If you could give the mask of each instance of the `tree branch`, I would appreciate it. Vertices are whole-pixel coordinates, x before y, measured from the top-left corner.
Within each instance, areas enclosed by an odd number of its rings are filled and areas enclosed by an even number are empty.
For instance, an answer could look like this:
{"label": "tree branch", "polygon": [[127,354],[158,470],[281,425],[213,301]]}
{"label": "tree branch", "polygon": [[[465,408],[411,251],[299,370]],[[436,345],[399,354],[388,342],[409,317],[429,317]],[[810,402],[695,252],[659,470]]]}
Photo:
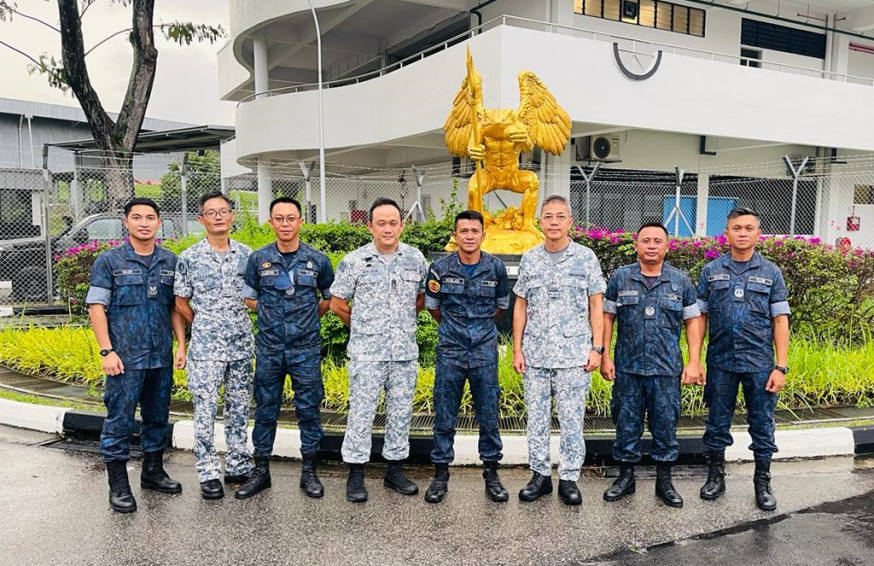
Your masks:
{"label": "tree branch", "polygon": [[132,0],[132,29],[130,39],[133,49],[133,60],[129,82],[125,97],[113,130],[113,137],[127,151],[133,151],[144,119],[154,80],[158,53],[154,44],[153,23],[154,0]]}
{"label": "tree branch", "polygon": [[61,29],[63,70],[65,80],[77,98],[84,112],[96,144],[101,150],[115,152],[119,147],[111,134],[114,124],[104,108],[90,81],[84,55],[84,45],[78,8],[76,1],[58,0],[60,25]]}
{"label": "tree branch", "polygon": [[20,11],[15,7],[4,0],[0,0],[0,19],[2,19],[3,14],[6,12],[20,16],[38,23],[60,34],[60,29],[39,18]]}
{"label": "tree branch", "polygon": [[1,40],[0,39],[0,44],[21,55],[30,60],[34,65],[39,66],[41,62],[34,58],[25,52]]}

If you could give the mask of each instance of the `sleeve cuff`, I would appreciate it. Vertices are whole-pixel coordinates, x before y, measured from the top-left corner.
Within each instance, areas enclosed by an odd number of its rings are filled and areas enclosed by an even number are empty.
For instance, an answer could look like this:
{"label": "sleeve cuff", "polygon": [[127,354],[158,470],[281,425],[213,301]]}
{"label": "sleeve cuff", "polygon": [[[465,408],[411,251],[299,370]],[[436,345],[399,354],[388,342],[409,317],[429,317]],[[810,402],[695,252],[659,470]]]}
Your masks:
{"label": "sleeve cuff", "polygon": [[617,302],[605,299],[603,302],[603,312],[615,315],[617,312]]}
{"label": "sleeve cuff", "polygon": [[509,295],[506,295],[508,296],[498,298],[497,301],[497,308],[501,310],[507,310],[509,307]]}
{"label": "sleeve cuff", "polygon": [[687,306],[683,307],[682,314],[684,320],[687,320],[699,317],[701,315],[701,311],[698,304],[697,303]]}
{"label": "sleeve cuff", "polygon": [[111,290],[103,287],[91,286],[86,296],[85,300],[86,304],[101,304],[105,306],[109,305],[111,297]]}
{"label": "sleeve cuff", "polygon": [[780,301],[770,305],[770,312],[772,318],[777,316],[784,315],[790,315],[791,313],[789,305],[787,301]]}
{"label": "sleeve cuff", "polygon": [[244,299],[248,299],[257,300],[258,294],[255,289],[248,285],[249,284],[244,284],[243,288],[242,293]]}
{"label": "sleeve cuff", "polygon": [[333,296],[329,288],[321,290],[320,291],[322,299],[323,300],[328,300],[332,298]]}
{"label": "sleeve cuff", "polygon": [[435,310],[440,308],[441,303],[440,299],[436,298],[426,295],[425,302],[425,307],[430,310]]}
{"label": "sleeve cuff", "polygon": [[699,313],[700,314],[705,314],[707,313],[709,308],[708,303],[709,302],[699,299],[696,302],[696,306],[698,307]]}
{"label": "sleeve cuff", "polygon": [[603,279],[593,286],[589,287],[588,291],[588,295],[590,296],[604,293],[607,287],[606,283]]}

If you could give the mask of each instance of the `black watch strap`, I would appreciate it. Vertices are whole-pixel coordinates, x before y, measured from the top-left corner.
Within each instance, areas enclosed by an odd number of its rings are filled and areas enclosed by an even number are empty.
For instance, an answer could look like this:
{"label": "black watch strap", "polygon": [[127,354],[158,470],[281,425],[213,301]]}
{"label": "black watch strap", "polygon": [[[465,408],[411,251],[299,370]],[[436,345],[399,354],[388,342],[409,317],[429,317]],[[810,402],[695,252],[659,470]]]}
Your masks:
{"label": "black watch strap", "polygon": [[604,346],[600,346],[598,347],[592,346],[592,350],[600,355],[603,355],[604,351]]}
{"label": "black watch strap", "polygon": [[781,366],[777,365],[776,367],[775,365],[775,369],[786,375],[788,374],[790,370],[789,366]]}
{"label": "black watch strap", "polygon": [[111,353],[114,352],[114,349],[110,348],[108,349],[101,349],[99,352],[102,357],[105,357]]}

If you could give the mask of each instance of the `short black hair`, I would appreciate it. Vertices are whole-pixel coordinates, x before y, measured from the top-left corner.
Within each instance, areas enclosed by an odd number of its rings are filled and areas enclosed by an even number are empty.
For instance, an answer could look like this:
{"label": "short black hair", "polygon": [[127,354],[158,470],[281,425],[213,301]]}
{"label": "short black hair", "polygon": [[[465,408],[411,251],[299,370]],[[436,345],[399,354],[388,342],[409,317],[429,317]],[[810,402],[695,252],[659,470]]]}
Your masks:
{"label": "short black hair", "polygon": [[124,216],[127,217],[131,211],[132,207],[139,205],[143,205],[148,206],[154,209],[156,215],[160,217],[160,210],[156,202],[150,198],[140,197],[135,197],[126,203],[123,209],[124,211]]}
{"label": "short black hair", "polygon": [[662,223],[658,222],[647,222],[642,224],[637,232],[638,236],[642,230],[649,227],[659,228],[664,231],[666,237],[671,237],[666,227]]}
{"label": "short black hair", "polygon": [[457,229],[457,225],[460,220],[474,220],[479,222],[484,229],[484,218],[482,214],[476,211],[472,210],[464,210],[456,215],[454,222],[453,229]]}
{"label": "short black hair", "polygon": [[381,206],[392,206],[398,210],[399,216],[403,217],[403,213],[397,202],[391,199],[382,197],[375,200],[371,206],[368,213],[368,222],[372,222],[373,218],[373,211],[377,208]]}
{"label": "short black hair", "polygon": [[202,210],[206,202],[213,199],[220,198],[224,200],[227,204],[229,208],[233,209],[233,204],[231,200],[224,194],[220,191],[211,191],[202,195],[199,200],[200,209]]}
{"label": "short black hair", "polygon": [[755,217],[761,227],[761,219],[759,214],[753,210],[749,208],[745,207],[734,207],[728,214],[726,220],[726,225],[730,221],[738,217],[750,215]]}
{"label": "short black hair", "polygon": [[270,215],[272,215],[272,211],[276,204],[286,203],[295,205],[298,211],[298,213],[302,215],[302,209],[301,205],[299,201],[291,197],[279,197],[272,200],[270,204],[269,211]]}

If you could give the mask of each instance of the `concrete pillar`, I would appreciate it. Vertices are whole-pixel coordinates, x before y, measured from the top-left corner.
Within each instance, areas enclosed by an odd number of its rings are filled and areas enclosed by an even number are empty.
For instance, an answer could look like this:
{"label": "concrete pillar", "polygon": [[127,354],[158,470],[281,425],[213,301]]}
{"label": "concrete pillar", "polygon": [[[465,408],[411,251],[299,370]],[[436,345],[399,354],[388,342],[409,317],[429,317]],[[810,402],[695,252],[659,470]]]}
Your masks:
{"label": "concrete pillar", "polygon": [[570,201],[570,181],[572,158],[571,153],[573,150],[570,143],[559,157],[544,152],[542,162],[546,165],[542,168],[543,176],[540,184],[542,188],[541,197],[541,203],[544,196],[556,194],[562,196]]}
{"label": "concrete pillar", "polygon": [[[269,89],[269,76],[267,42],[264,34],[258,34],[253,38],[254,76],[256,98],[266,97]],[[269,216],[269,205],[273,198],[271,175],[269,164],[260,158],[257,163],[258,195],[258,214],[260,223],[266,221]]]}
{"label": "concrete pillar", "polygon": [[259,159],[257,163],[258,199],[258,212],[259,222],[265,222],[269,217],[269,208],[270,204],[273,199],[272,182],[272,177],[269,163],[265,160]]}
{"label": "concrete pillar", "polygon": [[269,73],[267,43],[266,38],[264,34],[257,34],[253,40],[253,68],[256,98],[267,95],[261,93],[266,93],[269,89]]}
{"label": "concrete pillar", "polygon": [[707,232],[708,200],[709,196],[709,174],[703,173],[699,173],[697,181],[696,216],[695,236],[705,236]]}
{"label": "concrete pillar", "polygon": [[849,48],[850,38],[843,34],[834,34],[832,41],[831,72],[843,75],[848,74],[849,52]]}

